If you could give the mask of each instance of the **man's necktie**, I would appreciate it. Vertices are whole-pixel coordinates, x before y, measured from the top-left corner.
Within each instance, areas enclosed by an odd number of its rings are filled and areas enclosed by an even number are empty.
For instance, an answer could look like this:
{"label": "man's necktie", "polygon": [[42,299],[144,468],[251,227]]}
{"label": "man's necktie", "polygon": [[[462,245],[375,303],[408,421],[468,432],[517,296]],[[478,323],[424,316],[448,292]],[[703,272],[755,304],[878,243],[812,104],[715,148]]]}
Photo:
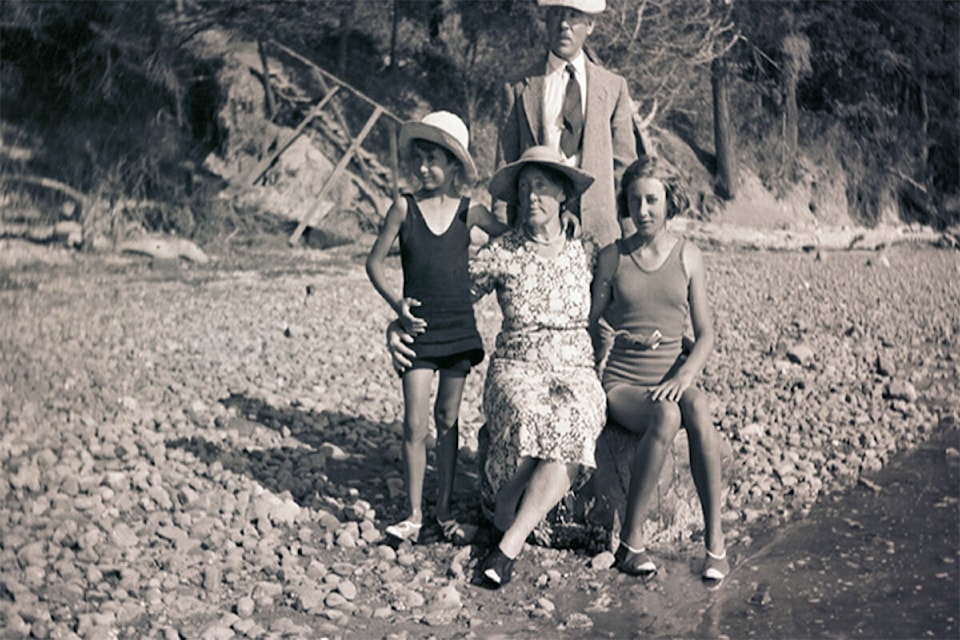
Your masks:
{"label": "man's necktie", "polygon": [[580,148],[583,130],[583,116],[580,87],[575,75],[575,68],[568,63],[566,70],[569,75],[566,86],[562,110],[563,126],[560,141],[560,148],[565,156],[572,157],[577,154]]}

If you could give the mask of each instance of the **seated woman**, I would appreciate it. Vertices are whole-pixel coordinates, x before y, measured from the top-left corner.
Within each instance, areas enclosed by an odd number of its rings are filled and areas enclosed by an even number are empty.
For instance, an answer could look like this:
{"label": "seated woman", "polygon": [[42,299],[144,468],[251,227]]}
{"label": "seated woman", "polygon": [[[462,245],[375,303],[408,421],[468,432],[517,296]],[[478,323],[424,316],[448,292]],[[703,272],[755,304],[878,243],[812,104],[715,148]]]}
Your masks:
{"label": "seated woman", "polygon": [[[490,442],[482,471],[495,494],[494,526],[504,533],[498,545],[480,566],[485,579],[498,588],[511,580],[514,563],[529,535],[567,493],[582,467],[595,467],[595,442],[606,420],[606,399],[594,369],[592,343],[587,329],[591,302],[590,285],[597,247],[590,238],[574,239],[564,233],[560,215],[565,203],[580,195],[594,180],[590,175],[564,164],[556,151],[546,147],[531,147],[517,161],[501,168],[491,180],[490,191],[495,198],[518,204],[513,229],[479,250],[469,266],[477,298],[495,289],[504,320],[488,368],[482,401]],[[389,339],[395,359],[400,346],[394,335]]]}
{"label": "seated woman", "polygon": [[[616,554],[617,568],[632,575],[649,576],[657,571],[643,544],[642,528],[665,458],[682,423],[689,436],[691,470],[705,520],[706,557],[702,574],[704,580],[719,583],[729,571],[721,525],[721,467],[718,435],[714,429],[706,397],[694,384],[715,344],[702,255],[696,246],[666,229],[666,220],[680,212],[685,199],[678,188],[678,177],[660,159],[643,156],[625,170],[617,203],[622,217],[630,217],[637,231],[601,251],[593,286],[592,329],[599,344],[598,322],[602,316],[615,331],[615,339],[602,376],[610,418],[642,438],[634,461],[620,546]],[[689,321],[696,337],[688,354],[683,354],[684,329]]]}

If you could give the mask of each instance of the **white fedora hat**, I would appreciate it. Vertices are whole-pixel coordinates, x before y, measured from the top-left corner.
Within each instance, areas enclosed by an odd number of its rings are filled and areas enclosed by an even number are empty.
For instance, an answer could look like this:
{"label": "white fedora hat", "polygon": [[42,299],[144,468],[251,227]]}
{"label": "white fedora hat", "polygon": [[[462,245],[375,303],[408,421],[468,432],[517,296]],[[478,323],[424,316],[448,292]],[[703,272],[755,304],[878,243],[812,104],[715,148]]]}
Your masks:
{"label": "white fedora hat", "polygon": [[598,14],[603,12],[606,8],[606,4],[605,0],[538,0],[539,7],[567,7],[575,9],[587,14]]}
{"label": "white fedora hat", "polygon": [[398,146],[404,155],[409,156],[410,152],[410,146],[413,140],[420,139],[436,144],[448,150],[460,161],[464,168],[466,180],[473,183],[477,177],[477,170],[469,151],[469,132],[463,121],[456,115],[448,111],[437,111],[428,114],[418,121],[410,121],[403,124],[400,129]]}
{"label": "white fedora hat", "polygon": [[543,166],[565,176],[570,182],[573,188],[573,193],[569,196],[576,197],[582,194],[594,181],[594,177],[588,173],[579,169],[565,164],[557,151],[549,147],[540,145],[529,148],[523,152],[519,159],[500,168],[492,178],[489,187],[489,191],[493,197],[511,204],[517,204],[517,181],[520,171],[527,165]]}

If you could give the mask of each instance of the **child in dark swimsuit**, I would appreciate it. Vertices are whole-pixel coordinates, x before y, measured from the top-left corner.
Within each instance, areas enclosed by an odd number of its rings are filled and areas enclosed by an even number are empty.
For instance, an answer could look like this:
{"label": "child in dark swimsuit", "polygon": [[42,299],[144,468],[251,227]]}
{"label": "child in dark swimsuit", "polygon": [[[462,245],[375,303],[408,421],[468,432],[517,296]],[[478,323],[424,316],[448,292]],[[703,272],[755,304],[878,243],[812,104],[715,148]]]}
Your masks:
{"label": "child in dark swimsuit", "polygon": [[[599,318],[604,318],[615,331],[615,340],[607,359],[602,381],[607,397],[609,418],[642,437],[633,468],[620,546],[616,553],[617,567],[628,574],[646,576],[657,571],[642,542],[642,526],[667,453],[682,422],[689,435],[691,469],[705,519],[706,556],[702,574],[704,580],[719,583],[729,571],[721,525],[721,468],[718,436],[714,428],[706,396],[694,384],[714,346],[715,337],[707,294],[702,254],[697,247],[666,229],[666,221],[684,208],[675,174],[656,158],[642,157],[624,172],[618,202],[621,217],[631,217],[637,231],[605,248],[600,254],[594,280],[591,323],[597,345]],[[684,355],[683,340],[689,316],[695,336],[690,352]]]}
{"label": "child in dark swimsuit", "polygon": [[[470,199],[461,196],[459,188],[476,179],[476,169],[469,152],[468,130],[460,118],[450,112],[440,111],[401,126],[400,145],[422,185],[416,193],[401,195],[391,206],[365,265],[372,284],[396,312],[405,331],[416,338],[412,346],[417,355],[411,366],[400,372],[405,402],[402,447],[410,514],[401,522],[387,527],[386,534],[398,539],[416,541],[423,525],[422,493],[426,464],[426,441],[429,431],[429,402],[434,372],[440,373],[434,413],[437,435],[437,465],[439,484],[435,515],[444,535],[455,542],[466,534],[453,516],[450,505],[458,450],[458,414],[467,373],[484,358],[482,342],[476,327],[467,268],[471,228],[477,226],[493,237],[508,229],[481,204],[471,204]],[[402,296],[395,295],[385,275],[384,262],[391,245],[399,236],[404,283]]]}

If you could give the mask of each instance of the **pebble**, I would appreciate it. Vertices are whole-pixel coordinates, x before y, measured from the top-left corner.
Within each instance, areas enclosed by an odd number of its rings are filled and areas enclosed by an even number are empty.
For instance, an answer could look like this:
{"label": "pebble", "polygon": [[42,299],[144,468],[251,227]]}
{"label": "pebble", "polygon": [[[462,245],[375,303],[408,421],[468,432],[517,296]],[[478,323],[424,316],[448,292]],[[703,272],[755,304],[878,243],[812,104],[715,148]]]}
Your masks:
{"label": "pebble", "polygon": [[804,343],[798,343],[789,348],[786,353],[787,358],[792,362],[797,364],[806,365],[812,362],[815,356],[813,349],[808,345]]}
{"label": "pebble", "polygon": [[436,593],[431,603],[433,607],[441,609],[460,609],[462,606],[462,598],[460,593],[457,589],[455,585],[451,583],[439,589]]}
{"label": "pebble", "polygon": [[605,570],[611,568],[615,562],[614,554],[609,551],[604,551],[591,558],[590,563],[591,568],[595,570]]}
{"label": "pebble", "polygon": [[336,589],[342,596],[348,600],[353,600],[356,598],[358,591],[356,586],[350,580],[341,580],[337,585]]}

